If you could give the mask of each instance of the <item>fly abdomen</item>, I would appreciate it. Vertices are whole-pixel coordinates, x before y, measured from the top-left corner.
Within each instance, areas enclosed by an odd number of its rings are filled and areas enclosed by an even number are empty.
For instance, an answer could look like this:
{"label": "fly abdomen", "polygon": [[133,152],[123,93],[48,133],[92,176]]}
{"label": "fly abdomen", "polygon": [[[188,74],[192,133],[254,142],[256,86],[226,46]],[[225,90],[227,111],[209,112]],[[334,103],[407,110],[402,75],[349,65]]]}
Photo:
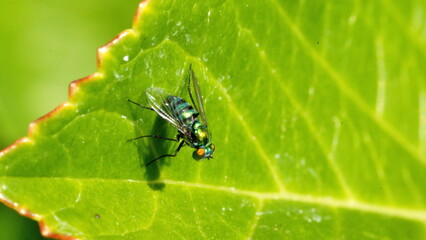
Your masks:
{"label": "fly abdomen", "polygon": [[197,112],[190,104],[181,98],[173,96],[168,96],[168,100],[174,116],[187,126],[190,127],[192,126],[194,121],[197,120],[198,113]]}

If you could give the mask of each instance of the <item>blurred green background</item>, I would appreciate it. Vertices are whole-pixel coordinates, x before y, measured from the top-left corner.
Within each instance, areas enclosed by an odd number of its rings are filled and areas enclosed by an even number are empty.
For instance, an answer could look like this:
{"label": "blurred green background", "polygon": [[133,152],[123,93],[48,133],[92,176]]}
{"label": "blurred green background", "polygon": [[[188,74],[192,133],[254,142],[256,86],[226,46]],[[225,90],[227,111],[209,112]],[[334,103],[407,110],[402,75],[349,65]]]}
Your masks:
{"label": "blurred green background", "polygon": [[[0,0],[0,7],[1,11],[0,18],[0,150],[6,147],[22,136],[26,136],[29,123],[49,112],[61,103],[67,101],[68,87],[70,82],[84,77],[96,71],[96,50],[111,40],[122,31],[130,27],[139,2],[139,0],[95,0],[87,1],[81,0],[67,1],[49,0],[41,1],[19,0]],[[11,239],[15,240],[28,239],[44,239],[40,235],[37,223],[0,204],[0,233],[1,239]]]}

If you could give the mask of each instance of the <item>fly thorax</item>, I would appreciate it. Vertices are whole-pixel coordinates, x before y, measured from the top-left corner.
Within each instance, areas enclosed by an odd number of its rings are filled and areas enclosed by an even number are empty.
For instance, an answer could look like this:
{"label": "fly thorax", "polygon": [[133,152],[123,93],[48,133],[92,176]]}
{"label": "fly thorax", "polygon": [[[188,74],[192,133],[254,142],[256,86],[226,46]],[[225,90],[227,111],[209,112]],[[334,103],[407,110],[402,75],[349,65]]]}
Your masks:
{"label": "fly thorax", "polygon": [[206,127],[203,125],[197,122],[198,123],[194,124],[194,134],[196,139],[197,145],[197,147],[200,147],[205,146],[209,144],[210,140],[209,134]]}

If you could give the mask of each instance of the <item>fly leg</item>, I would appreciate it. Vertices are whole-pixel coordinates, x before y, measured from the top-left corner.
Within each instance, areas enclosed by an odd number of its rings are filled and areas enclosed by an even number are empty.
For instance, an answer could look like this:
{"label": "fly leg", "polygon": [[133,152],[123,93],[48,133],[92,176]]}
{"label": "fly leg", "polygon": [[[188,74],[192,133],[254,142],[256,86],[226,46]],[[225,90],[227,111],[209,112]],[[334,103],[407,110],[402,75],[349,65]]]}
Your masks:
{"label": "fly leg", "polygon": [[159,139],[161,139],[171,141],[179,142],[182,137],[183,137],[181,133],[179,133],[176,137],[176,139],[164,137],[156,135],[146,135],[131,139],[127,140],[127,142],[143,138],[148,137]]}
{"label": "fly leg", "polygon": [[179,142],[179,136],[178,139],[169,138],[156,135],[145,135],[143,136],[142,136],[135,138],[127,140],[127,142],[143,138],[148,137],[160,139],[172,141]]}
{"label": "fly leg", "polygon": [[[139,137],[127,140],[128,142],[131,141],[147,137],[150,137],[160,139],[172,141],[174,141],[178,142],[179,141],[179,137],[178,139],[174,139],[160,136],[156,135],[144,135]],[[129,99],[127,99],[127,101],[145,109],[153,111],[156,111],[153,108],[147,107],[133,101]]]}
{"label": "fly leg", "polygon": [[164,157],[176,157],[177,154],[182,147],[184,145],[185,141],[181,141],[174,154],[165,154],[158,157],[152,160],[146,164],[146,168],[147,167],[151,164],[155,162],[155,161],[160,159]]}

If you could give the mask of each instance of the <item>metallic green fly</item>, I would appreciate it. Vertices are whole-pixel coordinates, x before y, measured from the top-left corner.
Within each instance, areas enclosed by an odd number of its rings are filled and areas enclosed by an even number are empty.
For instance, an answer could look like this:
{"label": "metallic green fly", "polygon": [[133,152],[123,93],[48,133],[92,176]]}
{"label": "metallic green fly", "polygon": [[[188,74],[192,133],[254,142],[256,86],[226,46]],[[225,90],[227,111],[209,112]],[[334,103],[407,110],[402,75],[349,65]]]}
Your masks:
{"label": "metallic green fly", "polygon": [[[208,130],[207,123],[201,93],[197,79],[190,65],[188,80],[188,92],[193,106],[183,99],[173,95],[164,90],[164,89],[152,87],[147,89],[145,93],[149,107],[147,107],[128,99],[129,102],[148,110],[154,111],[177,129],[178,133],[176,139],[164,137],[156,135],[146,135],[128,140],[129,141],[135,140],[148,137],[172,141],[180,142],[174,154],[164,154],[152,160],[145,165],[148,166],[157,160],[166,157],[175,157],[184,144],[196,149],[193,153],[193,158],[198,161],[200,160],[212,158],[215,147],[211,140],[211,136]],[[195,92],[195,103],[191,91],[191,80],[192,78],[193,88]]]}

